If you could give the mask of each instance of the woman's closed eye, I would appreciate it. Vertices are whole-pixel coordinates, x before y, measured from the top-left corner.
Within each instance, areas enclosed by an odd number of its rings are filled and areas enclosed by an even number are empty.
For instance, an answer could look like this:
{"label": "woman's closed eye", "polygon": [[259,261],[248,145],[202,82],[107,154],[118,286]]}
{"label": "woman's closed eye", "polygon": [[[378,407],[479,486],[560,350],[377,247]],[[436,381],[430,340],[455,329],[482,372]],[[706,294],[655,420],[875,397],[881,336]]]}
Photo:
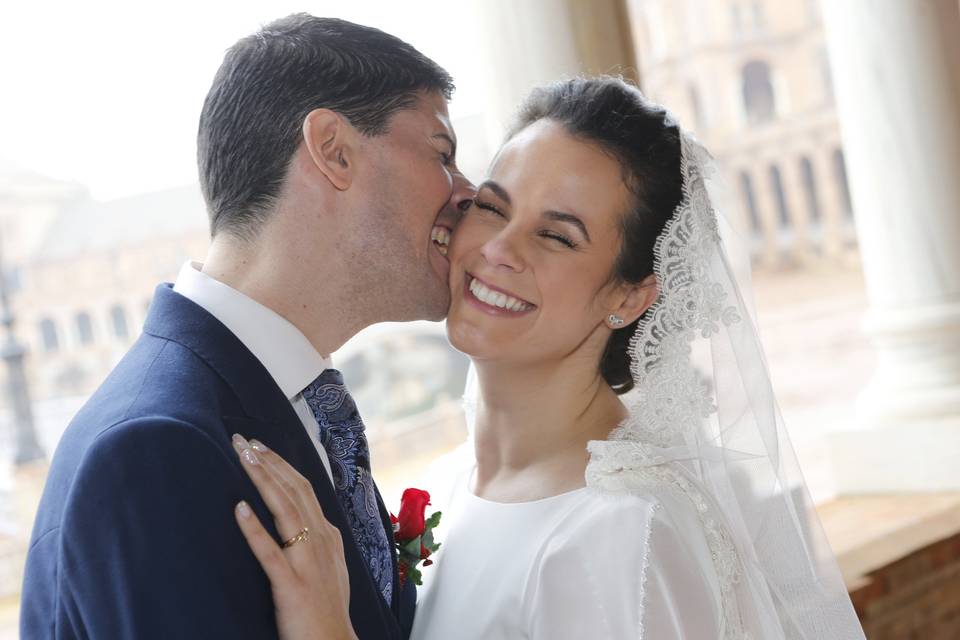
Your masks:
{"label": "woman's closed eye", "polygon": [[482,200],[479,198],[474,198],[474,203],[476,207],[491,214],[495,215],[502,218],[506,217],[505,215],[499,208],[492,204]]}
{"label": "woman's closed eye", "polygon": [[560,233],[550,230],[545,230],[538,233],[543,237],[554,240],[570,249],[578,249],[578,244],[568,237]]}

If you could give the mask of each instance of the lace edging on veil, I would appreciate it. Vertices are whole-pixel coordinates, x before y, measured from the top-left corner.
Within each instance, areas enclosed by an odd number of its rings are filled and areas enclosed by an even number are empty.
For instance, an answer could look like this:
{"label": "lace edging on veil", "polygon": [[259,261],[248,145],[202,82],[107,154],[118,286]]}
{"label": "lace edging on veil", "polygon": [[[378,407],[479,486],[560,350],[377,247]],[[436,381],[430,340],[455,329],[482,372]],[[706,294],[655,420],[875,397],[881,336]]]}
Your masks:
{"label": "lace edging on veil", "polygon": [[691,342],[698,336],[705,338],[741,319],[736,306],[726,304],[727,291],[709,278],[709,255],[721,243],[716,219],[705,186],[703,173],[710,155],[698,144],[681,133],[681,169],[684,183],[681,202],[654,245],[654,268],[659,291],[658,298],[639,323],[630,341],[631,371],[636,391],[627,419],[614,430],[607,441],[592,441],[587,448],[592,456],[586,472],[587,485],[603,492],[632,493],[665,486],[680,492],[692,501],[702,525],[721,587],[727,639],[745,640],[732,587],[739,578],[737,553],[730,536],[721,522],[715,506],[683,471],[669,462],[690,457],[684,432],[695,429],[716,410],[709,387],[691,362]]}

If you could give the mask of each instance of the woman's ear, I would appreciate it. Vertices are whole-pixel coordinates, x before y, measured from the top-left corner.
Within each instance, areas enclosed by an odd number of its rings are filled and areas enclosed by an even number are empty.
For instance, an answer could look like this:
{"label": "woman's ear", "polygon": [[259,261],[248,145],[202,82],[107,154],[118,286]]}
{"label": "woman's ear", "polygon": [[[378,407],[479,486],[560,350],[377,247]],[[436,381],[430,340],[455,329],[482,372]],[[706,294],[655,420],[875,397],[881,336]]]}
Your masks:
{"label": "woman's ear", "polygon": [[658,294],[658,288],[655,276],[652,274],[639,283],[630,283],[619,285],[618,292],[619,306],[611,311],[610,315],[605,320],[606,324],[613,330],[628,325],[637,320],[656,301]]}
{"label": "woman's ear", "polygon": [[355,155],[357,148],[357,132],[342,116],[328,109],[315,109],[305,116],[302,128],[304,145],[313,166],[340,192],[349,188],[355,176]]}

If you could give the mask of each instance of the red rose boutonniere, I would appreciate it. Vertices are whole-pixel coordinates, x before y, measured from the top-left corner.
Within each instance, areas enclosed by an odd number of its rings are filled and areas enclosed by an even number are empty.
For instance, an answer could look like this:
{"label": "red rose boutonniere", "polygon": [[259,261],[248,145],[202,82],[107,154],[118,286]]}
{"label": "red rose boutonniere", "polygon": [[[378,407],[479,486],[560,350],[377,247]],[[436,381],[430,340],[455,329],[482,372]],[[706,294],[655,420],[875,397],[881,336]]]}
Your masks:
{"label": "red rose boutonniere", "polygon": [[395,545],[399,554],[399,574],[401,587],[406,579],[411,579],[415,585],[422,585],[421,572],[417,567],[422,561],[425,568],[433,563],[428,557],[439,549],[440,544],[434,541],[433,530],[440,522],[441,512],[434,512],[427,519],[425,515],[426,508],[430,503],[430,493],[419,489],[407,488],[402,495],[399,517],[390,514],[393,526]]}

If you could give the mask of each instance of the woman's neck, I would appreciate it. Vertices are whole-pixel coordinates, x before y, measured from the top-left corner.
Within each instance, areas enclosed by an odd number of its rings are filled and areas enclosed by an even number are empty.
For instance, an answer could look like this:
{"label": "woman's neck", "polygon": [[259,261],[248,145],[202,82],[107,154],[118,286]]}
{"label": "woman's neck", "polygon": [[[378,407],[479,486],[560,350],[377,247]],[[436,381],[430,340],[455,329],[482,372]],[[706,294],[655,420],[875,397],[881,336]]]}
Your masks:
{"label": "woman's neck", "polygon": [[505,502],[537,499],[584,486],[583,472],[588,461],[586,445],[589,440],[606,438],[610,432],[626,415],[624,407],[593,365],[573,357],[562,361],[520,367],[516,363],[476,362],[480,388],[475,434],[477,465],[474,490],[480,496]]}

